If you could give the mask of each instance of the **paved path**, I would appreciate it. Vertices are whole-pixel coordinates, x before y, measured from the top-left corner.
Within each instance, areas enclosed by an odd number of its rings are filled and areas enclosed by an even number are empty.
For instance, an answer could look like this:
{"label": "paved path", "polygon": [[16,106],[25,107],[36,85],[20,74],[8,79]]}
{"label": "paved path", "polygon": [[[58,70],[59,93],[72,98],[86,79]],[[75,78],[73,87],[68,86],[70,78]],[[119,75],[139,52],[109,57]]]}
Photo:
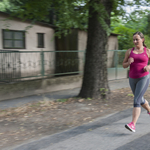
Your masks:
{"label": "paved path", "polygon": [[[135,133],[133,133],[124,128],[125,124],[130,122],[131,120],[132,109],[128,109],[105,117],[96,119],[94,122],[90,123],[59,133],[45,137],[42,138],[36,141],[28,141],[28,143],[25,143],[12,148],[14,150],[150,150],[150,138],[149,140],[150,132],[150,117],[146,112],[146,111],[142,109],[142,112],[137,124]],[[109,82],[111,90],[114,90],[119,88],[128,87],[128,81],[126,80],[118,80],[116,81],[111,81]],[[57,92],[53,95],[62,97],[66,97],[65,90],[60,92],[61,93]],[[79,89],[74,89],[76,90],[67,90],[66,92],[69,92],[70,96],[78,93]],[[4,150],[10,150],[10,148],[6,149]]]}
{"label": "paved path", "polygon": [[149,143],[150,130],[149,125],[150,127],[150,119],[148,115],[147,115],[145,111],[142,111],[142,113],[139,119],[135,133],[133,133],[125,129],[124,126],[127,122],[131,121],[131,119],[132,109],[127,109],[129,110],[122,111],[107,117],[98,119],[92,123],[87,124],[59,133],[49,136],[43,138],[37,141],[33,141],[13,148],[13,150],[150,150],[150,141]]}

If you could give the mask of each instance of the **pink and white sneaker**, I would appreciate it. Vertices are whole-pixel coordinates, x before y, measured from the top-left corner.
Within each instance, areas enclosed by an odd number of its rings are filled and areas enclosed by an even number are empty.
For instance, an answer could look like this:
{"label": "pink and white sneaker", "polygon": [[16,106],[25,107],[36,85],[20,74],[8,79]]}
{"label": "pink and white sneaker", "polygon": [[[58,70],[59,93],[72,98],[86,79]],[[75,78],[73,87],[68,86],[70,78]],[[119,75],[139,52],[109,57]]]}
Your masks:
{"label": "pink and white sneaker", "polygon": [[125,125],[125,129],[126,128],[132,132],[135,132],[135,126],[133,122],[130,123]]}
{"label": "pink and white sneaker", "polygon": [[150,112],[146,112],[149,114],[150,116]]}

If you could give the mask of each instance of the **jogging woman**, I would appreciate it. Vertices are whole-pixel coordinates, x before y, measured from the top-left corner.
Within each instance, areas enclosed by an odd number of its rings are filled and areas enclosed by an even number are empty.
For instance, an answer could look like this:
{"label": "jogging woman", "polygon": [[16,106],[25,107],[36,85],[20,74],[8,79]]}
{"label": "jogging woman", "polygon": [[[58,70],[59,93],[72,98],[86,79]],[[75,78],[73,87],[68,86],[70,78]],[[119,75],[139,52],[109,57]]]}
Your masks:
{"label": "jogging woman", "polygon": [[135,47],[128,49],[125,55],[125,57],[123,63],[123,67],[126,68],[130,66],[129,75],[129,83],[132,91],[134,95],[134,104],[132,118],[132,122],[125,125],[125,127],[129,130],[133,132],[135,132],[135,126],[140,115],[141,111],[141,106],[147,110],[148,114],[150,114],[150,108],[149,104],[147,100],[145,100],[143,96],[147,89],[149,85],[150,77],[149,78],[150,65],[148,65],[148,61],[150,58],[150,51],[144,43],[144,36],[141,32],[137,32],[133,34],[133,42],[135,46]]}

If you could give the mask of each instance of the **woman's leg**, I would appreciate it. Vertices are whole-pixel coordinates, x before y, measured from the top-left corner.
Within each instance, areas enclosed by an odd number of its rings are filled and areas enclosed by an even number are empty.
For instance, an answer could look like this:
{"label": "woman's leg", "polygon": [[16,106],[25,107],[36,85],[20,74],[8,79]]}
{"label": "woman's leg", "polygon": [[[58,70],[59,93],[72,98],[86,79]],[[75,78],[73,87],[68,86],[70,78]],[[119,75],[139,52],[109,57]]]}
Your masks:
{"label": "woman's leg", "polygon": [[136,84],[136,87],[134,91],[134,103],[133,116],[132,121],[134,124],[135,125],[140,115],[141,110],[140,105],[142,105],[149,110],[148,106],[145,99],[144,100],[143,96],[147,89],[149,85],[149,75],[141,78],[140,79]]}
{"label": "woman's leg", "polygon": [[150,108],[149,104],[147,100],[145,100],[145,103],[141,105],[144,109],[146,109],[149,114],[150,112]]}
{"label": "woman's leg", "polygon": [[[132,121],[134,124],[135,125],[140,115],[141,110],[139,106],[139,108],[135,107],[133,108],[132,117]],[[137,79],[135,79],[129,78],[129,83],[132,91],[135,97],[135,95],[136,85],[139,80]],[[135,100],[134,99],[134,101],[135,101]]]}
{"label": "woman's leg", "polygon": [[141,107],[134,107],[133,110],[132,118],[132,122],[133,122],[135,126],[136,124],[136,123],[140,115],[141,111]]}
{"label": "woman's leg", "polygon": [[135,132],[135,126],[137,121],[139,117],[141,112],[141,107],[139,106],[144,105],[142,106],[148,109],[147,102],[143,97],[143,96],[147,89],[149,85],[149,75],[138,79],[134,79],[130,78],[129,79],[130,86],[134,95],[134,105],[132,117],[132,122],[128,124],[125,125],[126,128],[133,132]]}

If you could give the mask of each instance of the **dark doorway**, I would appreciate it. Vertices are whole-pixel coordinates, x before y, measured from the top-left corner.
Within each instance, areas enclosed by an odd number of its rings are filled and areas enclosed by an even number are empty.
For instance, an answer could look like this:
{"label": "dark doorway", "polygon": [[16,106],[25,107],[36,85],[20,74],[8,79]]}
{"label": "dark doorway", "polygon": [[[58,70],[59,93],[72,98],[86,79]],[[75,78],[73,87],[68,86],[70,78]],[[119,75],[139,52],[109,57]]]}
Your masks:
{"label": "dark doorway", "polygon": [[56,50],[56,63],[55,74],[58,74],[55,76],[62,75],[67,75],[78,74],[78,67],[79,63],[78,56],[78,52],[73,52],[78,50],[78,30],[72,30],[72,32],[66,36],[64,36],[62,35],[60,39],[57,37],[55,38]]}

